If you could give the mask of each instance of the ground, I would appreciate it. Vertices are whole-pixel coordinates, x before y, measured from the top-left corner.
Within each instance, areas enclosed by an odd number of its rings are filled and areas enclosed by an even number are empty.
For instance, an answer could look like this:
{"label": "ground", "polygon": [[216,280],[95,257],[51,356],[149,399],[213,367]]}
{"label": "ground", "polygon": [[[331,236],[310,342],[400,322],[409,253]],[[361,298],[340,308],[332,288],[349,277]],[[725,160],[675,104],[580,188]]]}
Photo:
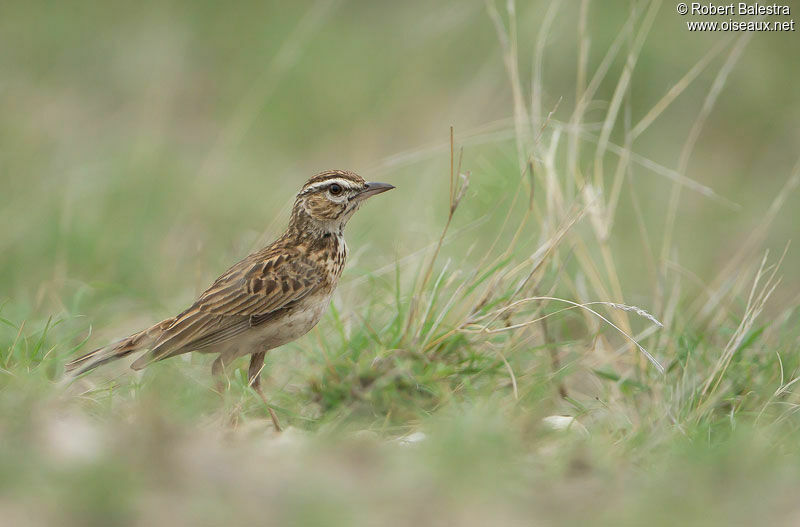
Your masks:
{"label": "ground", "polygon": [[[0,21],[0,204],[0,494],[0,514],[13,525],[217,525],[225,523],[338,525],[797,524],[800,475],[796,382],[800,371],[800,254],[791,243],[798,224],[800,169],[795,33],[690,33],[674,5],[662,2],[444,2],[326,2],[238,3],[225,8],[193,2],[135,4],[11,2]],[[280,235],[297,189],[314,171],[351,168],[370,180],[387,181],[398,188],[361,208],[346,230],[351,257],[330,309],[312,333],[267,355],[263,386],[287,431],[275,434],[262,400],[246,385],[247,360],[235,363],[220,394],[209,374],[212,357],[186,355],[134,373],[123,360],[75,380],[63,376],[64,361],[178,312],[233,262]]]}

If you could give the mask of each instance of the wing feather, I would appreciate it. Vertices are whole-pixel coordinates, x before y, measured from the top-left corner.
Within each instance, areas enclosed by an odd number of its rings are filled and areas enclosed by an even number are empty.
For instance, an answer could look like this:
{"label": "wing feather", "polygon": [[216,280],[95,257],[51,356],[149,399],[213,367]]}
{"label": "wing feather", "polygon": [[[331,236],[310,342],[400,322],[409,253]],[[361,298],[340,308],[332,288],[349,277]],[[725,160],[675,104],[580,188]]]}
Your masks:
{"label": "wing feather", "polygon": [[172,325],[164,331],[148,353],[133,363],[132,367],[139,369],[154,361],[225,342],[253,326],[272,318],[272,314],[297,302],[320,286],[322,274],[314,263],[298,250],[291,251],[284,247],[272,247],[246,258],[231,268],[206,290],[191,307],[176,317]]}

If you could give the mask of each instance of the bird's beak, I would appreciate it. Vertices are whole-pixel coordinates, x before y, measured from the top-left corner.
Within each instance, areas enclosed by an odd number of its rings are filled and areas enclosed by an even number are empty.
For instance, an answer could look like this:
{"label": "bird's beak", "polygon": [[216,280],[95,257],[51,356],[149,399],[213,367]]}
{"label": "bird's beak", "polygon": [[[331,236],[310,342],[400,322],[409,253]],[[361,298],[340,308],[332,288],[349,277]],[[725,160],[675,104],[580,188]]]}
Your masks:
{"label": "bird's beak", "polygon": [[382,193],[395,188],[393,185],[385,183],[375,182],[367,182],[364,188],[357,196],[357,200],[364,200],[372,196],[377,194]]}

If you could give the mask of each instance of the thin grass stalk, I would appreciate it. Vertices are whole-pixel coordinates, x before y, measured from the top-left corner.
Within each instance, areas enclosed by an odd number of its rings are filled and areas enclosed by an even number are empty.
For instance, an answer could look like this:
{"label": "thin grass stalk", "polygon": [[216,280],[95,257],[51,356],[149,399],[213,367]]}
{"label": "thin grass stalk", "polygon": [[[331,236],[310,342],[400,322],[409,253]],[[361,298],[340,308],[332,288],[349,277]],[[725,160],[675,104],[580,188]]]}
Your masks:
{"label": "thin grass stalk", "polygon": [[545,49],[553,22],[561,5],[561,2],[551,2],[545,14],[538,33],[532,61],[531,98],[531,109],[530,118],[532,131],[543,127],[542,114],[542,95],[543,91],[542,74]]}
{"label": "thin grass stalk", "polygon": [[[686,176],[675,170],[666,167],[638,153],[632,151],[628,153],[632,162],[647,169],[655,174],[663,176],[675,183],[694,191],[732,210],[740,210],[741,206],[716,192],[711,188],[700,183]],[[625,152],[623,147],[611,142],[607,144],[607,151],[620,156]],[[588,141],[596,142],[600,139],[591,133],[579,131],[580,137]]]}
{"label": "thin grass stalk", "polygon": [[651,28],[662,0],[653,0],[648,10],[627,57],[625,66],[613,94],[603,125],[595,153],[594,172],[594,184],[599,189],[603,189],[603,160],[624,94],[625,94],[642,47]]}
{"label": "thin grass stalk", "polygon": [[730,364],[734,354],[739,348],[743,340],[761,313],[767,301],[780,282],[780,278],[775,277],[788,249],[788,243],[782,255],[776,264],[767,269],[767,260],[770,251],[765,251],[748,296],[744,314],[735,332],[730,338],[716,364],[707,378],[699,395],[698,410],[698,419],[704,412],[709,405],[711,395],[716,392]]}
{"label": "thin grass stalk", "polygon": [[682,78],[678,80],[658,102],[652,106],[648,113],[632,128],[631,135],[633,140],[637,139],[691,84],[725,48],[729,45],[731,38],[723,38],[715,43],[715,44]]}
{"label": "thin grass stalk", "polygon": [[[634,306],[608,302],[592,302],[581,304],[557,297],[542,296],[525,298],[514,302],[494,313],[491,319],[477,330],[462,329],[461,331],[468,333],[494,334],[518,329],[538,323],[543,318],[547,318],[563,311],[574,308],[585,309],[615,329],[630,342],[635,345],[656,368],[661,374],[665,372],[664,367],[629,334],[625,332],[612,322],[588,306],[598,304],[628,311],[633,311],[659,324],[657,320],[646,312]],[[566,303],[570,306],[538,318],[500,328],[490,329],[488,325],[506,310],[512,309],[519,305],[535,301],[553,301]]]}
{"label": "thin grass stalk", "polygon": [[585,90],[583,90],[578,98],[572,115],[569,122],[570,142],[567,157],[567,165],[569,173],[573,178],[578,188],[584,187],[585,181],[579,170],[580,147],[579,134],[586,109],[615,59],[624,40],[624,35],[635,22],[637,17],[635,11],[631,11],[630,15],[609,47]]}
{"label": "thin grass stalk", "polygon": [[517,154],[520,173],[523,172],[527,159],[525,144],[527,139],[531,135],[527,127],[529,113],[524,100],[522,86],[519,75],[517,45],[516,38],[515,5],[513,0],[509,0],[507,4],[507,10],[509,17],[509,30],[506,29],[494,4],[493,0],[485,0],[487,11],[494,25],[503,50],[503,59],[507,74],[511,83],[514,112],[514,121],[516,134]]}
{"label": "thin grass stalk", "polygon": [[724,268],[712,281],[708,288],[717,293],[702,303],[696,302],[690,307],[689,312],[693,316],[699,316],[705,318],[716,311],[728,288],[725,284],[731,284],[730,277],[739,274],[738,270],[743,266],[746,259],[764,240],[769,228],[786,202],[788,198],[800,185],[800,157],[791,174],[775,197],[757,225],[739,246],[736,252],[728,261]]}
{"label": "thin grass stalk", "polygon": [[[728,76],[738,61],[752,35],[745,32],[737,41],[715,78],[682,148],[678,164],[677,173],[686,174],[689,160],[703,127],[715,104],[727,80]],[[662,269],[662,279],[665,273],[664,265],[669,255],[681,191],[681,186],[674,184],[671,191],[667,209],[660,257]],[[657,284],[656,297],[656,305],[659,306],[662,293],[660,280]]]}

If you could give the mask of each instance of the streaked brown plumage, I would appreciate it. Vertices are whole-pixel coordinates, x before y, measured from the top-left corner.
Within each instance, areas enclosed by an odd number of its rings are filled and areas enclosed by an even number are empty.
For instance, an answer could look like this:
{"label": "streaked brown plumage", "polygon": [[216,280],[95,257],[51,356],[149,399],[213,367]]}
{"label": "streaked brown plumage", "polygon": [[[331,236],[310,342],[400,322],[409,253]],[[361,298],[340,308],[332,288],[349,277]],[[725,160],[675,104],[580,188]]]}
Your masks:
{"label": "streaked brown plumage", "polygon": [[[259,383],[264,357],[267,351],[298,338],[314,327],[327,307],[345,264],[347,250],[343,235],[343,227],[365,199],[395,187],[382,183],[367,183],[354,172],[331,170],[316,175],[309,179],[297,195],[288,228],[280,238],[265,248],[250,255],[227,270],[186,311],[115,343],[95,350],[68,363],[66,369],[78,375],[135,352],[148,350],[132,364],[132,369],[142,369],[152,362],[189,352],[220,353],[211,370],[216,375],[222,374],[226,365],[239,356],[252,355],[249,371],[250,383],[263,398]],[[279,427],[276,417],[270,408],[275,426]]]}

